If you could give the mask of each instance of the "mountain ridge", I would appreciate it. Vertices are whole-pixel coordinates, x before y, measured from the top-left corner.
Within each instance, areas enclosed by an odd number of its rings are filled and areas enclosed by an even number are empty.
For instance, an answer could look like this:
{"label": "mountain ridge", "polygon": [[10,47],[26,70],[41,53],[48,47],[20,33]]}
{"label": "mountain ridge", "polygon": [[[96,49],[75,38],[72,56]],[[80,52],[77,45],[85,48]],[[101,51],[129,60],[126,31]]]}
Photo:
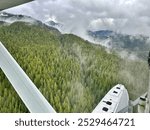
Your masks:
{"label": "mountain ridge", "polygon": [[0,24],[6,25],[10,25],[16,22],[25,22],[29,24],[36,25],[47,28],[51,30],[56,31],[57,33],[61,33],[60,32],[58,29],[51,26],[49,26],[46,24],[40,21],[29,16],[21,15],[20,14],[18,15],[4,12],[0,12]]}
{"label": "mountain ridge", "polygon": [[134,54],[141,59],[147,60],[148,53],[150,49],[150,37],[142,35],[133,35],[117,33],[110,30],[101,30],[99,31],[89,31],[88,34],[93,41],[100,44],[104,42],[105,42],[104,46],[108,47],[116,51],[126,51],[128,53],[132,53]]}

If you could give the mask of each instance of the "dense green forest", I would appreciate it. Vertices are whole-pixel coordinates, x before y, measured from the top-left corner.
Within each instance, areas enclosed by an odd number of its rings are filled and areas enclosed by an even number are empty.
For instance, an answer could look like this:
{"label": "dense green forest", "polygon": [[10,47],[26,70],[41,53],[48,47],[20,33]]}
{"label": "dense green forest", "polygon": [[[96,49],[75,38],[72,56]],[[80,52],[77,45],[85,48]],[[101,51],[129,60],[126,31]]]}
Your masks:
{"label": "dense green forest", "polygon": [[[110,88],[119,83],[124,84],[127,88],[132,99],[136,98],[136,97],[145,92],[148,84],[148,68],[146,62],[140,61],[130,61],[123,59],[119,58],[115,52],[107,52],[105,48],[99,45],[95,45],[72,34],[62,34],[58,31],[54,29],[48,28],[44,26],[39,26],[21,22],[17,22],[7,26],[0,26],[0,40],[5,46],[23,69],[54,108],[58,112],[91,112],[102,98],[106,94]],[[0,112],[29,112],[25,106],[7,79],[0,69]]]}

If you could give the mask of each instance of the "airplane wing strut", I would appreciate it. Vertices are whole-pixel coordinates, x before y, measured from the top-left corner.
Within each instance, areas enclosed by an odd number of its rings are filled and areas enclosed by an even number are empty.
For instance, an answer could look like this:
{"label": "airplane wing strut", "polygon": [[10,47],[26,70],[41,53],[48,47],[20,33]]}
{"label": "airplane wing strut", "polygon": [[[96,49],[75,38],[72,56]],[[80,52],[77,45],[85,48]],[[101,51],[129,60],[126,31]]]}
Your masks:
{"label": "airplane wing strut", "polygon": [[30,112],[35,113],[55,113],[55,111],[51,105],[48,102],[38,89],[36,87],[32,81],[29,78],[26,74],[22,69],[11,55],[0,41],[0,67],[5,74],[8,79],[20,97]]}

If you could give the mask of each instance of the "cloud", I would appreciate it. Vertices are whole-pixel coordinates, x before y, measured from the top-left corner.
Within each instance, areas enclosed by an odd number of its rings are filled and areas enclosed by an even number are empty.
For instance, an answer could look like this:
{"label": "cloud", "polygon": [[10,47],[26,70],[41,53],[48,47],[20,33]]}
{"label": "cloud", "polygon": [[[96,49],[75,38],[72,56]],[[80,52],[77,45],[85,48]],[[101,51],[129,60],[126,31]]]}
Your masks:
{"label": "cloud", "polygon": [[90,29],[96,30],[107,29],[118,31],[125,33],[132,34],[144,34],[149,35],[150,33],[150,1],[146,0],[35,0],[37,1],[33,2],[20,6],[7,10],[8,12],[15,13],[19,13],[32,16],[33,17],[40,20],[45,21],[48,19],[54,19],[64,25],[64,30],[67,32],[78,33],[85,32],[85,30]]}
{"label": "cloud", "polygon": [[99,19],[92,20],[90,23],[89,28],[93,30],[96,30],[100,28],[103,30],[107,29],[107,28],[111,29],[110,28],[112,29],[114,25],[114,19],[112,18],[97,18]]}

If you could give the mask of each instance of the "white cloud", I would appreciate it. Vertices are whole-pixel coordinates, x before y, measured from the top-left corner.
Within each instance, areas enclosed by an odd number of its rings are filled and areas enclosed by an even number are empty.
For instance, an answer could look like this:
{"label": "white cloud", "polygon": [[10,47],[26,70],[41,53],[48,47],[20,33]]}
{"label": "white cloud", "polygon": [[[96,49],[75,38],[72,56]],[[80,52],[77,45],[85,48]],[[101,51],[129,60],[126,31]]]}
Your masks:
{"label": "white cloud", "polygon": [[50,18],[57,18],[57,21],[63,23],[67,32],[72,32],[72,31],[80,33],[82,32],[79,32],[91,28],[96,30],[101,29],[110,29],[116,31],[120,31],[126,33],[134,34],[138,34],[140,33],[149,35],[150,33],[150,1],[148,0],[36,0],[36,2],[34,2],[27,4],[11,9],[7,10],[11,13],[19,13],[32,16],[33,17],[41,20],[44,21]]}
{"label": "white cloud", "polygon": [[114,19],[112,18],[98,18],[100,19],[92,20],[89,26],[89,29],[96,30],[103,29],[101,30],[113,29],[114,23]]}

